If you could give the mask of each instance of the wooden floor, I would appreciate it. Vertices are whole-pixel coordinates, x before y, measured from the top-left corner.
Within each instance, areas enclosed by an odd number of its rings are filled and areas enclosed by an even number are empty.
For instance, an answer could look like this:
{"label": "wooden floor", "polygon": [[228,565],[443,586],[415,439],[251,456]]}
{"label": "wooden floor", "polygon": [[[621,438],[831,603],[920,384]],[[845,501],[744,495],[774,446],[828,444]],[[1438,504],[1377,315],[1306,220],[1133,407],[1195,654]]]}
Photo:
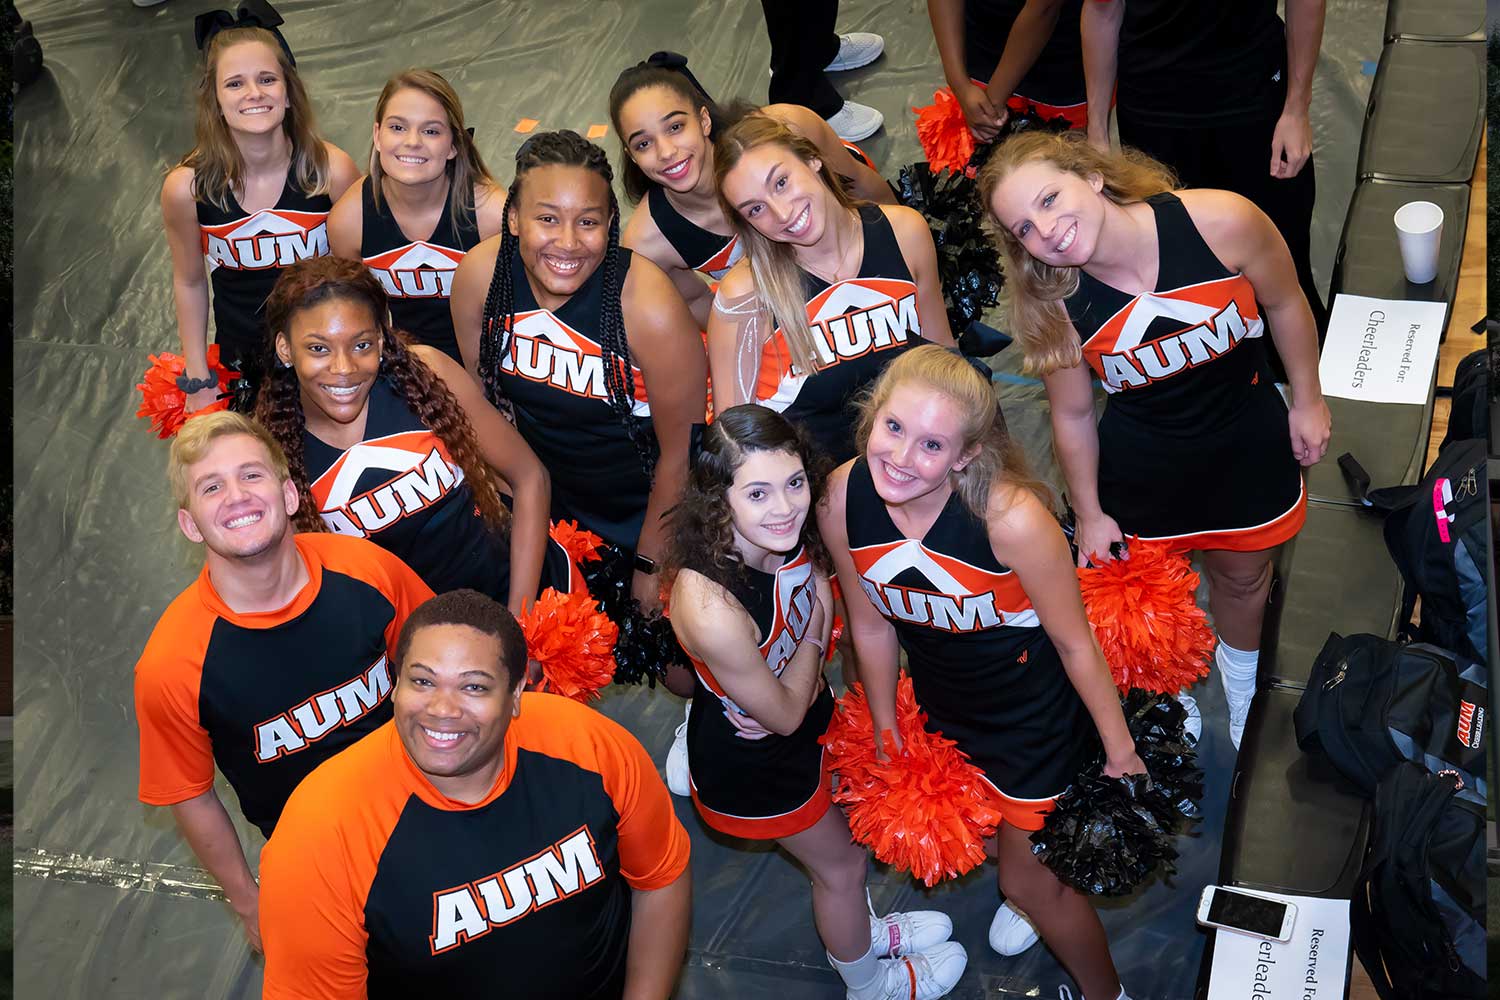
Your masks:
{"label": "wooden floor", "polygon": [[[1472,185],[1466,236],[1458,288],[1445,339],[1440,349],[1438,386],[1452,386],[1456,366],[1461,359],[1485,345],[1485,334],[1472,332],[1470,327],[1486,315],[1486,226],[1487,170],[1484,145],[1482,144]],[[1435,404],[1427,461],[1431,461],[1447,429],[1450,401],[1439,397]],[[1376,992],[1356,957],[1351,978],[1350,1000],[1379,1000]]]}

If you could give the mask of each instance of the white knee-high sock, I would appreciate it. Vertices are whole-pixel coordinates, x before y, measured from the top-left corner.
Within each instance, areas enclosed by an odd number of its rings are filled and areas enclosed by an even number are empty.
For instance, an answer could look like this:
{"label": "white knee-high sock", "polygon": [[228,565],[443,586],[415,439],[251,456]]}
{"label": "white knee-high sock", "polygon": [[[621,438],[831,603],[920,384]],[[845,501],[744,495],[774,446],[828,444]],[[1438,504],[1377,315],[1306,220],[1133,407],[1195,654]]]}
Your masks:
{"label": "white knee-high sock", "polygon": [[866,954],[860,958],[850,962],[843,962],[828,954],[828,961],[845,982],[850,1000],[871,1000],[879,995],[884,981],[883,970],[879,963],[873,944]]}

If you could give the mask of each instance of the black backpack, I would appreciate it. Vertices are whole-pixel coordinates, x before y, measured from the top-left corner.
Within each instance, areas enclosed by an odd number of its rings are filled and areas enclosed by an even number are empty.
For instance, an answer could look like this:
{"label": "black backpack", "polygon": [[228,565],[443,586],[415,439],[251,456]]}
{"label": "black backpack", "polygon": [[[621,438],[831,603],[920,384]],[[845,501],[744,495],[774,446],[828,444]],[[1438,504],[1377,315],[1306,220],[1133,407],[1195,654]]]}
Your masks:
{"label": "black backpack", "polygon": [[1488,702],[1486,669],[1481,665],[1456,661],[1452,653],[1427,644],[1403,644],[1366,634],[1343,637],[1333,633],[1319,653],[1293,717],[1298,745],[1305,752],[1321,752],[1366,794],[1373,794],[1378,783],[1402,761],[1412,761],[1431,771],[1454,769],[1465,782],[1463,798],[1485,805],[1485,744]]}
{"label": "black backpack", "polygon": [[[1488,482],[1486,444],[1481,438],[1448,442],[1418,485],[1371,490],[1367,499],[1375,509],[1385,512],[1384,538],[1405,583],[1401,620],[1403,636],[1434,644],[1478,663],[1487,663],[1485,564],[1487,559]],[[1418,596],[1422,603],[1421,626],[1411,627],[1412,613]]]}
{"label": "black backpack", "polygon": [[1451,393],[1451,405],[1448,426],[1439,449],[1439,453],[1453,441],[1484,438],[1488,435],[1489,418],[1488,371],[1489,353],[1486,349],[1480,349],[1463,358],[1457,366]]}
{"label": "black backpack", "polygon": [[1486,888],[1484,809],[1455,793],[1456,776],[1449,772],[1431,774],[1411,763],[1402,763],[1380,784],[1375,797],[1374,844],[1355,888],[1350,906],[1351,936],[1360,960],[1383,1000],[1461,1000],[1486,996],[1485,892]]}

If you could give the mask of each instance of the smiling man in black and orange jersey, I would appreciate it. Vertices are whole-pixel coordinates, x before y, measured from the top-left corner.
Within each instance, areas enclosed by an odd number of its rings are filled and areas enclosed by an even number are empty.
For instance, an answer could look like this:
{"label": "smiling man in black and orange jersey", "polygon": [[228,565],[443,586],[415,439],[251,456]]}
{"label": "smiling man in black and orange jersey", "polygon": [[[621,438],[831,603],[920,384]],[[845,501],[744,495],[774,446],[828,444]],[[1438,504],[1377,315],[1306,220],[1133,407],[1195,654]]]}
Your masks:
{"label": "smiling man in black and orange jersey", "polygon": [[522,693],[527,648],[520,628],[505,606],[474,591],[460,590],[438,596],[411,613],[398,645],[394,721],[313,772],[293,794],[262,857],[262,916],[267,958],[263,996],[268,1000],[327,1000],[462,996],[583,1000],[665,1000],[684,959],[690,911],[689,841],[652,761],[638,741],[615,722],[576,702],[550,694]]}
{"label": "smiling man in black and orange jersey", "polygon": [[258,891],[234,827],[213,786],[215,763],[233,786],[244,816],[269,836],[292,789],[319,764],[391,718],[389,659],[408,612],[431,596],[431,590],[398,558],[371,542],[329,534],[294,535],[289,522],[299,500],[281,449],[261,426],[236,413],[198,415],[187,422],[172,444],[168,467],[183,535],[205,548],[205,569],[162,615],[136,667],[135,696],[140,738],[140,800],[169,807],[198,858],[223,887],[253,946],[259,948]]}

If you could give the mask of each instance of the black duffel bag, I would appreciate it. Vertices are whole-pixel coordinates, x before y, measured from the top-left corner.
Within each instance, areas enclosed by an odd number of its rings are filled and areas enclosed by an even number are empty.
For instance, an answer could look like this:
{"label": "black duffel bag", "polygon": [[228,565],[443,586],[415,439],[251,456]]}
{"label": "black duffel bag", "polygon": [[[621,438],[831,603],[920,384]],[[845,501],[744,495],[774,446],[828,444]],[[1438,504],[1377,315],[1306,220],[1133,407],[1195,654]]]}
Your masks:
{"label": "black duffel bag", "polygon": [[1401,761],[1411,761],[1430,771],[1455,770],[1464,781],[1463,798],[1485,804],[1485,743],[1487,716],[1487,672],[1483,666],[1456,658],[1453,653],[1424,643],[1402,644],[1367,634],[1343,637],[1333,632],[1318,655],[1294,717],[1298,746],[1305,752],[1319,752],[1367,794],[1373,794],[1378,783]]}
{"label": "black duffel bag", "polygon": [[1486,887],[1484,810],[1455,790],[1460,778],[1452,770],[1434,774],[1403,761],[1379,784],[1375,798],[1375,841],[1350,902],[1351,937],[1362,964],[1383,1000],[1478,1000],[1486,995],[1485,891]]}

